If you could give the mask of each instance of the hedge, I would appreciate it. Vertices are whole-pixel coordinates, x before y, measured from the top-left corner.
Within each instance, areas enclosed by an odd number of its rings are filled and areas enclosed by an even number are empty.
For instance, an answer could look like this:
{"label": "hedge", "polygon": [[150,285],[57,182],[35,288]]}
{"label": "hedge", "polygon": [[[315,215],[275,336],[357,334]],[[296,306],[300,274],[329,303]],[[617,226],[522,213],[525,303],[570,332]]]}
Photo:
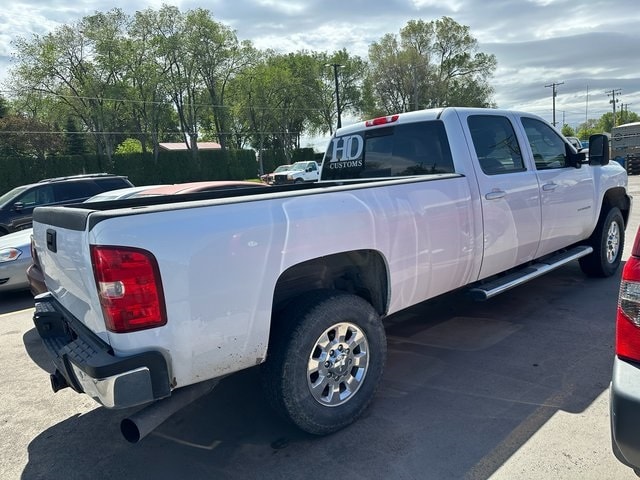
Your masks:
{"label": "hedge", "polygon": [[[43,179],[87,173],[113,173],[127,176],[134,185],[169,184],[205,180],[242,180],[258,178],[259,167],[254,150],[207,150],[198,152],[197,158],[193,157],[192,152],[161,151],[155,163],[152,154],[135,153],[114,155],[110,163],[107,158],[94,155],[83,155],[51,156],[44,161],[34,158],[0,157],[0,195],[17,186],[36,182]],[[267,150],[262,153],[264,172],[271,172],[279,165],[287,163],[286,156],[282,150]],[[314,160],[318,158],[311,148],[296,150],[290,153],[292,161]]]}

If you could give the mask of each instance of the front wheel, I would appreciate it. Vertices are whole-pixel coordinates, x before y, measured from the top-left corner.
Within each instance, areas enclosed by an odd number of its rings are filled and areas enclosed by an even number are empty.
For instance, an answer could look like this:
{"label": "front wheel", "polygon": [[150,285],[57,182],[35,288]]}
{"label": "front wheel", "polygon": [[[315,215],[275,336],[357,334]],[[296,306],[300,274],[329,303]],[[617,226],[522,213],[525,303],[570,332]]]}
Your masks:
{"label": "front wheel", "polygon": [[586,275],[596,277],[608,277],[614,274],[620,265],[624,246],[624,220],[619,209],[615,207],[604,214],[599,221],[597,226],[591,237],[589,244],[593,247],[594,251],[589,255],[580,259],[580,264],[581,268]]}
{"label": "front wheel", "polygon": [[263,383],[267,397],[275,410],[304,431],[318,435],[325,435],[345,427],[357,419],[365,410],[373,398],[384,368],[386,353],[386,339],[384,329],[378,314],[368,302],[357,296],[340,292],[319,291],[310,293],[284,310],[273,327],[267,361],[263,366]]}

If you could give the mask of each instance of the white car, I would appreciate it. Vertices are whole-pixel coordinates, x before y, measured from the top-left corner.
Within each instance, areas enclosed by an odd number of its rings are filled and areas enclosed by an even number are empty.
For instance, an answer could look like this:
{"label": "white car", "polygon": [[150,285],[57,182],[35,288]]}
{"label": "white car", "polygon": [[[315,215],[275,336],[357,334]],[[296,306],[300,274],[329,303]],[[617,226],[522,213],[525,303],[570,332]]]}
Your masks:
{"label": "white car", "polygon": [[[0,237],[0,292],[26,290],[34,286],[27,275],[27,270],[33,262],[30,245],[31,241],[32,227],[23,230],[5,235]],[[146,190],[159,187],[159,185],[131,187],[103,192],[96,195],[86,200],[86,202],[96,202],[128,198]],[[38,288],[32,288],[33,293],[41,293]],[[38,279],[38,272],[33,272],[36,276]]]}
{"label": "white car", "polygon": [[26,271],[32,260],[30,246],[32,228],[31,228],[5,235],[0,238],[0,292],[15,290],[25,290],[29,289],[29,283],[26,275]]}

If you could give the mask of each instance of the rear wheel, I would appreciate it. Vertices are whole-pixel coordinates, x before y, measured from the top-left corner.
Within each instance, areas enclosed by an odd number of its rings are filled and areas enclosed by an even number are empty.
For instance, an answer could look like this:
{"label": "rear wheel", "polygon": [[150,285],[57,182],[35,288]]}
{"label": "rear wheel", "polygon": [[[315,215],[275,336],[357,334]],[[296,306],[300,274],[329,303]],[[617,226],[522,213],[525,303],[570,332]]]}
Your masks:
{"label": "rear wheel", "polygon": [[597,226],[590,239],[589,243],[594,249],[593,253],[580,259],[580,266],[584,273],[590,276],[597,277],[607,277],[613,275],[617,270],[621,262],[624,245],[624,220],[619,209],[614,207],[602,214]]}
{"label": "rear wheel", "polygon": [[350,424],[362,414],[373,398],[384,368],[386,353],[386,339],[384,329],[378,314],[368,302],[357,296],[340,292],[319,291],[311,293],[286,308],[273,327],[268,358],[263,367],[263,382],[267,396],[274,409],[304,431],[319,435],[329,434]]}

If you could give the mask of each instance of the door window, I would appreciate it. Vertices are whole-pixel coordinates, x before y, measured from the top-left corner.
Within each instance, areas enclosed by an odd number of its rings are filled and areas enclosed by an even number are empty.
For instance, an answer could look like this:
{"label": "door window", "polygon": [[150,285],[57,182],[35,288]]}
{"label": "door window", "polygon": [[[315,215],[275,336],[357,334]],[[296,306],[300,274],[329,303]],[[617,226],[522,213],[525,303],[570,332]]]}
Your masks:
{"label": "door window", "polygon": [[558,133],[548,125],[536,119],[523,117],[522,121],[533,155],[535,161],[536,169],[541,170],[548,169],[563,168],[567,167],[566,149],[566,145]]}
{"label": "door window", "polygon": [[488,115],[474,115],[468,117],[468,124],[477,157],[482,170],[486,175],[491,175],[516,172],[525,170],[520,148],[512,125],[508,118],[502,116]]}
{"label": "door window", "polygon": [[45,205],[50,204],[54,202],[54,196],[52,187],[49,185],[38,187],[32,189],[17,199],[17,202],[21,202],[24,208],[32,208],[41,205]]}

